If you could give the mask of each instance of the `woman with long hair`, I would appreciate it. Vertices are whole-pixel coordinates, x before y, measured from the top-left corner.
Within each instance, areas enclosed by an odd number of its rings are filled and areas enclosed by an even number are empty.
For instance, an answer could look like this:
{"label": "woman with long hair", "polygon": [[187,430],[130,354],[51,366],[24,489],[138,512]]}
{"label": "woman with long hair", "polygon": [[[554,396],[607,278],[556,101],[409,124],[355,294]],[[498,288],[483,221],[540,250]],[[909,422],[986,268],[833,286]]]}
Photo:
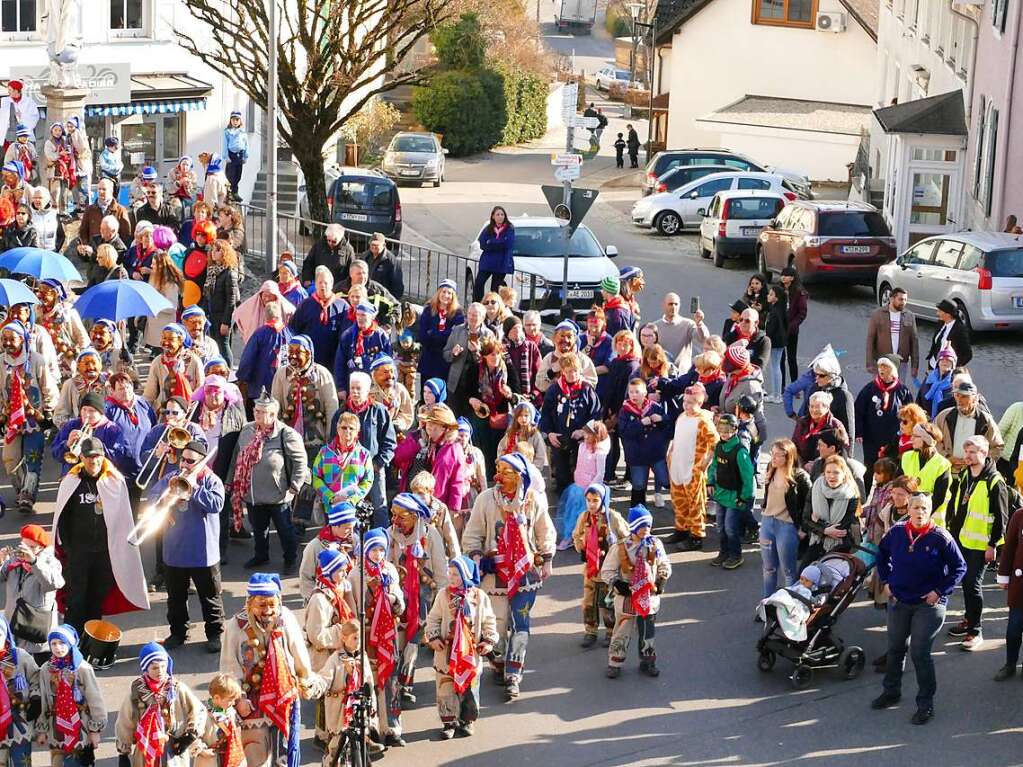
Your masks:
{"label": "woman with long hair", "polygon": [[243,218],[239,210],[233,206],[223,205],[217,211],[217,238],[229,241],[238,254],[239,262],[244,264],[244,256],[246,249],[246,237]]}
{"label": "woman with long hair", "polygon": [[505,276],[514,273],[514,260],[515,228],[508,218],[506,210],[501,206],[493,206],[488,223],[481,232],[478,240],[481,251],[478,269],[473,288],[473,301],[480,301],[484,294],[486,281],[490,278],[492,291],[505,284]]}
{"label": "woman with long hair", "polygon": [[511,311],[507,309],[499,293],[491,291],[485,294],[481,302],[485,308],[484,324],[493,332],[495,337],[499,340],[503,340],[503,324],[505,319],[512,315]]}
{"label": "woman with long hair", "polygon": [[218,239],[213,242],[210,249],[210,257],[203,289],[203,302],[207,317],[211,325],[211,335],[216,341],[222,356],[229,366],[233,366],[233,353],[231,347],[231,338],[232,316],[239,302],[238,271],[240,267],[237,253],[232,245],[226,240]]}
{"label": "woman with long hair", "polygon": [[755,272],[749,279],[747,287],[741,299],[748,306],[763,315],[767,306],[768,284],[768,280],[761,274]]}
{"label": "woman with long hair", "polygon": [[502,428],[508,422],[513,396],[521,391],[517,371],[505,363],[503,345],[494,337],[484,337],[480,342],[479,362],[475,376],[469,376],[470,384],[468,402],[474,413],[472,420],[478,444],[484,454],[486,475],[489,479],[494,474]]}
{"label": "woman with long hair", "polygon": [[766,309],[760,316],[766,315],[764,330],[771,343],[771,352],[767,368],[768,393],[765,397],[765,401],[781,404],[784,376],[783,369],[785,350],[788,339],[788,312],[787,293],[781,285],[773,285],[767,290]]}
{"label": "woman with long hair", "polygon": [[176,321],[184,275],[166,251],[157,250],[152,257],[149,284],[171,302],[173,308],[159,313],[156,317],[147,319],[142,342],[153,351],[160,349],[162,341],[162,331],[165,326]]}
{"label": "woman with long hair", "polygon": [[[780,275],[779,281],[785,287],[787,300],[787,340],[785,348],[789,375],[791,381],[795,381],[799,378],[800,369],[797,358],[798,337],[801,324],[806,320],[808,308],[808,294],[801,282],[797,269],[791,265],[784,268]],[[782,384],[784,385],[784,367]]]}
{"label": "woman with long hair", "polygon": [[453,280],[445,279],[440,282],[434,295],[424,307],[419,320],[418,339],[421,345],[421,353],[419,361],[419,370],[422,382],[434,378],[440,378],[446,382],[450,365],[444,360],[443,351],[453,326],[465,323],[465,316],[459,305],[457,294],[457,285]]}
{"label": "woman with long hair", "polygon": [[[771,446],[770,459],[765,479],[763,503],[759,537],[761,551],[763,575],[763,597],[769,597],[777,588],[793,586],[798,576],[797,567],[801,525],[804,509],[811,492],[811,481],[809,476],[800,466],[800,460],[794,441],[783,438],[774,441]],[[783,582],[777,582],[780,569]]]}
{"label": "woman with long hair", "polygon": [[826,553],[835,550],[848,550],[855,541],[854,529],[859,515],[860,497],[857,484],[844,458],[833,454],[825,460],[822,474],[813,484],[808,508],[809,514],[804,514],[802,522],[803,534],[809,538],[809,543],[800,563],[799,570],[814,562]]}

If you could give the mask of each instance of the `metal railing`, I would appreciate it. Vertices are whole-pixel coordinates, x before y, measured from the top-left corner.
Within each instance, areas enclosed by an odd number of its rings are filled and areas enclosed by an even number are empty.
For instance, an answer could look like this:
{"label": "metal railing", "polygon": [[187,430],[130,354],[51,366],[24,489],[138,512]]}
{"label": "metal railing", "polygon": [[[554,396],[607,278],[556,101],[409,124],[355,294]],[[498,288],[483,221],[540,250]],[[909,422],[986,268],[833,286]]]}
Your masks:
{"label": "metal railing", "polygon": [[[473,282],[478,266],[478,259],[407,241],[387,238],[387,247],[395,261],[402,269],[405,292],[401,299],[422,304],[431,299],[443,279],[452,279],[458,284],[460,300],[467,305],[472,299]],[[291,252],[300,266],[316,241],[321,238],[327,224],[285,213],[278,213],[277,228],[278,241],[273,249],[275,256],[286,251]],[[247,262],[257,275],[261,271],[254,265],[266,263],[265,237],[266,227],[266,210],[243,204],[247,249]],[[557,299],[551,299],[537,275],[516,270],[509,281],[519,294],[521,310],[549,308],[550,300],[557,306]],[[371,235],[346,228],[346,236],[359,258],[367,253]]]}

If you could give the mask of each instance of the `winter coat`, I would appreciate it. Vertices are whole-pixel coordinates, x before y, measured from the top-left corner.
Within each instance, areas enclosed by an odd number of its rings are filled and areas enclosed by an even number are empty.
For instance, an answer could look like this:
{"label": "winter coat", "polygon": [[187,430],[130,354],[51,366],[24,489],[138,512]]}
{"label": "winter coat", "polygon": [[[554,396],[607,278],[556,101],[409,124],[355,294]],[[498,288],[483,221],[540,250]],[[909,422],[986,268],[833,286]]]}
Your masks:
{"label": "winter coat", "polygon": [[641,422],[641,417],[628,407],[623,406],[618,411],[617,430],[621,439],[626,461],[629,466],[652,466],[666,459],[668,445],[673,435],[673,423],[667,418],[663,404],[650,402],[644,412],[643,417],[661,415],[662,421],[645,425]]}
{"label": "winter coat", "polygon": [[[89,663],[83,660],[75,671],[66,670],[61,673],[73,674],[72,689],[77,693],[75,702],[82,724],[81,736],[77,746],[85,746],[88,742],[88,733],[102,733],[107,723],[107,708],[93,668]],[[54,710],[57,682],[55,671],[49,660],[40,667],[39,682],[41,709],[39,717],[35,720],[35,735],[46,735],[47,745],[52,751],[57,751],[61,748],[62,738],[56,731],[56,714]]]}
{"label": "winter coat", "polygon": [[[128,693],[122,701],[115,725],[115,743],[118,754],[130,756],[132,767],[144,767],[145,761],[136,732],[140,719],[155,697],[147,688],[145,681],[139,676],[131,681]],[[173,676],[170,683],[176,688],[169,706],[169,722],[165,722],[166,734],[172,737],[183,736],[186,732],[201,733],[205,728],[206,710],[194,692],[183,682]],[[162,763],[170,767],[187,767],[189,760],[188,753],[175,757],[168,751]]]}
{"label": "winter coat", "polygon": [[[448,365],[446,377],[447,388],[449,397],[459,392],[461,382],[467,365],[475,366],[479,360],[478,354],[468,351],[469,328],[467,324],[463,323],[454,327],[447,336],[443,351],[443,360]],[[495,338],[493,332],[484,324],[479,327],[479,342],[487,338]],[[462,351],[458,356],[454,356],[453,350],[455,346],[462,346]],[[426,352],[424,347],[423,354],[425,359]]]}
{"label": "winter coat", "polygon": [[952,382],[952,375],[951,371],[943,377],[938,368],[934,368],[928,373],[917,394],[916,401],[929,415],[932,420],[938,415],[942,401],[950,394]]}
{"label": "winter coat", "polygon": [[31,217],[31,223],[38,236],[38,247],[51,251],[62,252],[65,239],[64,229],[58,218],[57,211],[49,204],[40,210],[30,205]]}
{"label": "winter coat", "polygon": [[323,508],[328,509],[334,504],[337,494],[341,495],[354,505],[361,503],[369,493],[374,481],[374,468],[371,453],[359,443],[347,457],[337,453],[329,443],[321,448],[312,463],[312,488],[318,493]]}
{"label": "winter coat", "polygon": [[366,261],[369,267],[369,281],[378,283],[385,289],[397,300],[401,300],[405,293],[403,272],[401,267],[390,250],[386,250],[377,257],[370,250],[361,254],[360,258]]}
{"label": "winter coat", "polygon": [[1023,610],[1023,508],[1013,511],[1004,538],[1004,544],[999,562],[997,582],[1002,585],[1007,585],[1007,606],[1013,610]]}
{"label": "winter coat", "polygon": [[[360,426],[359,442],[370,452],[375,469],[388,466],[393,459],[396,445],[396,437],[393,424],[389,414],[382,404],[372,403],[358,415]],[[342,412],[349,412],[347,405],[336,412],[331,425],[330,433],[335,435],[338,420]]]}
{"label": "winter coat", "polygon": [[608,373],[598,377],[596,391],[606,416],[615,416],[621,408],[627,396],[628,382],[639,375],[640,362],[638,358],[625,359],[616,357],[610,364]]}
{"label": "winter coat", "polygon": [[[439,593],[426,617],[423,634],[426,643],[439,639],[445,644],[442,650],[434,650],[433,659],[434,670],[441,675],[448,675],[451,643],[455,614],[454,599],[451,593],[446,589]],[[496,645],[498,638],[496,616],[490,598],[483,589],[474,587],[466,590],[464,597],[472,607],[470,621],[469,619],[473,650],[481,644]],[[477,679],[482,674],[483,658],[476,654],[476,663]]]}
{"label": "winter coat", "polygon": [[[623,572],[622,557],[627,557],[628,563],[634,567],[637,554],[644,541],[637,541],[631,536],[610,548],[600,570],[600,579],[605,583],[611,585],[619,581],[630,583],[630,576]],[[648,578],[655,587],[649,595],[651,616],[659,611],[663,585],[671,577],[672,567],[660,539],[652,538],[654,550],[654,563],[648,566]],[[633,611],[628,604],[629,598],[615,593],[615,611],[617,615],[627,615]]]}
{"label": "winter coat", "polygon": [[573,432],[580,429],[591,420],[601,418],[602,409],[599,398],[592,386],[584,383],[578,391],[571,395],[564,395],[559,384],[556,380],[549,387],[545,393],[541,409],[540,430],[546,435],[554,433],[560,437],[564,447]]}
{"label": "winter coat", "polygon": [[[56,598],[57,591],[65,586],[61,564],[57,559],[52,546],[42,550],[31,565],[31,571],[27,572],[19,567],[11,567],[20,561],[14,554],[0,565],[0,581],[5,583],[5,604],[4,613],[9,622],[13,616],[18,599],[23,599],[28,605],[50,613],[50,630],[56,628],[58,621]],[[47,642],[37,643],[18,638],[16,642],[17,646],[32,653],[44,651],[48,648]]]}
{"label": "winter coat", "polygon": [[363,351],[359,355],[356,350],[358,336],[361,332],[357,325],[352,325],[340,336],[335,357],[333,375],[339,391],[347,391],[350,373],[358,371],[369,373],[371,363],[376,357],[384,355],[390,356],[392,349],[388,333],[377,327],[363,341]]}
{"label": "winter coat", "polygon": [[[794,430],[792,440],[796,446],[801,462],[805,464],[814,461],[818,456],[817,448],[819,439],[818,434],[809,434],[812,426],[810,415],[799,417]],[[845,441],[847,446],[851,444],[844,426],[830,411],[825,417],[826,424],[818,431],[835,430]]]}
{"label": "winter coat", "polygon": [[233,314],[239,302],[240,297],[237,274],[234,269],[226,268],[217,275],[212,291],[203,291],[202,302],[213,331],[219,333],[219,328],[221,324],[231,327]]}
{"label": "winter coat", "polygon": [[301,278],[304,285],[310,285],[314,282],[316,267],[322,265],[330,269],[334,277],[335,284],[340,285],[347,277],[348,268],[355,257],[354,249],[347,238],[342,239],[334,249],[330,247],[324,237],[314,243],[302,263]]}
{"label": "winter coat", "polygon": [[806,320],[808,309],[808,294],[803,288],[794,286],[788,292],[787,300],[788,332],[789,336],[798,335],[800,326]]}
{"label": "winter coat", "polygon": [[783,303],[768,304],[766,314],[765,333],[769,340],[772,350],[780,350],[786,345],[788,337],[788,318],[787,305]]}
{"label": "winter coat", "polygon": [[2,244],[0,244],[0,252],[4,252],[19,247],[38,247],[38,234],[30,221],[23,229],[19,229],[13,224],[6,227],[3,232]]}
{"label": "winter coat", "polygon": [[749,395],[761,403],[764,395],[762,370],[753,364],[730,391],[727,386],[727,379],[721,390],[720,397],[718,401],[720,412],[725,413],[734,413],[740,399],[744,396]]}
{"label": "winter coat", "polygon": [[866,445],[877,447],[891,442],[899,433],[899,424],[898,411],[905,405],[913,401],[912,393],[901,381],[889,395],[889,405],[887,410],[881,411],[882,395],[873,380],[860,390],[855,401],[855,434]]}
{"label": "winter coat", "polygon": [[290,329],[285,325],[280,331],[267,324],[258,328],[248,340],[243,349],[237,370],[237,382],[246,384],[246,396],[252,400],[259,396],[263,388],[270,389],[277,369],[287,364],[287,348],[292,336]]}
{"label": "winter coat", "polygon": [[465,314],[460,310],[446,318],[445,328],[440,330],[439,317],[435,316],[431,304],[426,304],[420,316],[418,330],[418,340],[421,345],[421,354],[418,367],[422,381],[437,377],[447,381],[450,364],[445,358],[444,353],[447,342],[454,327],[465,324]]}
{"label": "winter coat", "polygon": [[479,270],[489,272],[501,274],[510,274],[514,272],[514,262],[515,228],[508,222],[501,233],[492,232],[488,224],[479,235],[478,242],[482,251],[479,263]]}
{"label": "winter coat", "polygon": [[[801,529],[804,512],[810,498],[812,483],[807,472],[796,467],[793,472],[793,479],[787,482],[787,488],[785,494],[785,503],[786,511],[797,529]],[[764,496],[761,508],[767,508],[768,495],[774,490],[770,481],[765,479]]]}
{"label": "winter coat", "polygon": [[[992,415],[988,411],[976,406],[975,411],[975,421],[974,436],[980,435],[985,437],[989,443],[989,457],[996,462],[1002,455],[1004,448],[1003,440],[997,424]],[[939,452],[950,460],[954,456],[956,427],[960,414],[956,406],[941,410],[933,422],[942,431],[942,440],[938,448]]]}
{"label": "winter coat", "polygon": [[801,392],[803,396],[798,413],[798,417],[805,417],[808,413],[808,407],[810,396],[817,391],[824,391],[831,394],[833,399],[830,409],[831,413],[843,424],[851,444],[857,436],[854,401],[845,381],[841,376],[834,379],[830,385],[822,387],[816,385],[812,369],[786,387],[784,395],[786,414],[791,416],[796,413],[793,400],[796,394]]}
{"label": "winter coat", "polygon": [[327,308],[327,323],[321,322],[322,308],[315,298],[311,297],[299,304],[289,323],[289,327],[294,335],[303,334],[309,336],[313,343],[314,361],[333,372],[340,335],[353,323],[348,317],[349,305],[344,299],[336,298]]}

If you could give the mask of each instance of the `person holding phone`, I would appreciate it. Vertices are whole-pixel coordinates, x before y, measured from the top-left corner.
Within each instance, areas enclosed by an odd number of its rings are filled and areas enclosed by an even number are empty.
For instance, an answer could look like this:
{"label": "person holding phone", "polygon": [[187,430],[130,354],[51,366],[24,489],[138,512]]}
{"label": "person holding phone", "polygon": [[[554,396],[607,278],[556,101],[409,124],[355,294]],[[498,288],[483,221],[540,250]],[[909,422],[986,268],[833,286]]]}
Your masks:
{"label": "person holding phone", "polygon": [[711,334],[704,321],[704,314],[700,307],[700,300],[698,296],[692,298],[690,308],[692,319],[680,315],[681,298],[677,293],[669,292],[665,297],[663,303],[663,316],[654,322],[658,331],[660,344],[677,367],[680,373],[688,372],[692,368],[693,342],[697,341],[701,346]]}

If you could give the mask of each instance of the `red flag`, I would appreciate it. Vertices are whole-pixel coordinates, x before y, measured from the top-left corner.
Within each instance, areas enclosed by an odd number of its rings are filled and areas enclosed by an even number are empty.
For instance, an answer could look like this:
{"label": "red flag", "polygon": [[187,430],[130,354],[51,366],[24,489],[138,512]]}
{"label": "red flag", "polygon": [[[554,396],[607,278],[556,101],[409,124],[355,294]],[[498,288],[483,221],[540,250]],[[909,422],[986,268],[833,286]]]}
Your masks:
{"label": "red flag", "polygon": [[395,669],[395,642],[397,634],[390,602],[385,586],[381,584],[377,591],[370,628],[369,643],[376,651],[377,664],[376,685],[378,689],[383,689],[388,679]]}
{"label": "red flag", "polygon": [[588,531],[585,543],[585,552],[586,560],[585,573],[587,578],[593,578],[598,575],[600,567],[599,524],[598,520],[593,520]]}
{"label": "red flag", "polygon": [[20,435],[27,425],[26,400],[22,375],[19,371],[13,370],[10,376],[9,397],[8,402],[9,412],[4,443],[11,444]]}
{"label": "red flag", "polygon": [[[412,554],[415,543],[406,547],[404,561],[406,571],[402,586],[405,600],[406,640],[411,642],[416,633],[419,629],[421,621],[420,608],[420,561]],[[425,538],[420,540],[420,549],[425,549]]]}
{"label": "red flag", "polygon": [[501,535],[497,542],[497,554],[494,559],[497,574],[507,585],[507,596],[510,600],[518,591],[520,581],[530,568],[531,562],[525,542],[524,534],[514,514],[509,514],[505,519]]}
{"label": "red flag", "polygon": [[346,671],[346,680],[344,694],[344,702],[342,716],[342,726],[347,729],[354,714],[354,703],[355,705],[354,693],[358,690],[362,683],[361,676],[361,658],[357,656],[351,664],[346,660],[344,663]]}
{"label": "red flag", "polygon": [[57,671],[57,686],[54,707],[56,733],[61,737],[61,747],[65,754],[73,753],[78,746],[81,736],[82,724],[79,710],[74,700],[72,686],[68,679],[69,672],[63,671]]}
{"label": "red flag", "polygon": [[136,744],[142,754],[144,767],[153,767],[162,760],[166,738],[165,726],[158,702],[154,702],[149,705],[141,717],[135,731],[136,739]]}
{"label": "red flag", "polygon": [[276,630],[269,636],[263,677],[257,702],[258,707],[281,733],[286,742],[289,736],[291,708],[298,702],[298,688],[288,668],[284,654],[277,645],[282,638],[281,632]]}
{"label": "red flag", "polygon": [[448,673],[452,678],[454,688],[460,696],[470,687],[477,673],[476,657],[472,634],[467,616],[463,613],[460,604],[454,622],[451,649],[449,655]]}

